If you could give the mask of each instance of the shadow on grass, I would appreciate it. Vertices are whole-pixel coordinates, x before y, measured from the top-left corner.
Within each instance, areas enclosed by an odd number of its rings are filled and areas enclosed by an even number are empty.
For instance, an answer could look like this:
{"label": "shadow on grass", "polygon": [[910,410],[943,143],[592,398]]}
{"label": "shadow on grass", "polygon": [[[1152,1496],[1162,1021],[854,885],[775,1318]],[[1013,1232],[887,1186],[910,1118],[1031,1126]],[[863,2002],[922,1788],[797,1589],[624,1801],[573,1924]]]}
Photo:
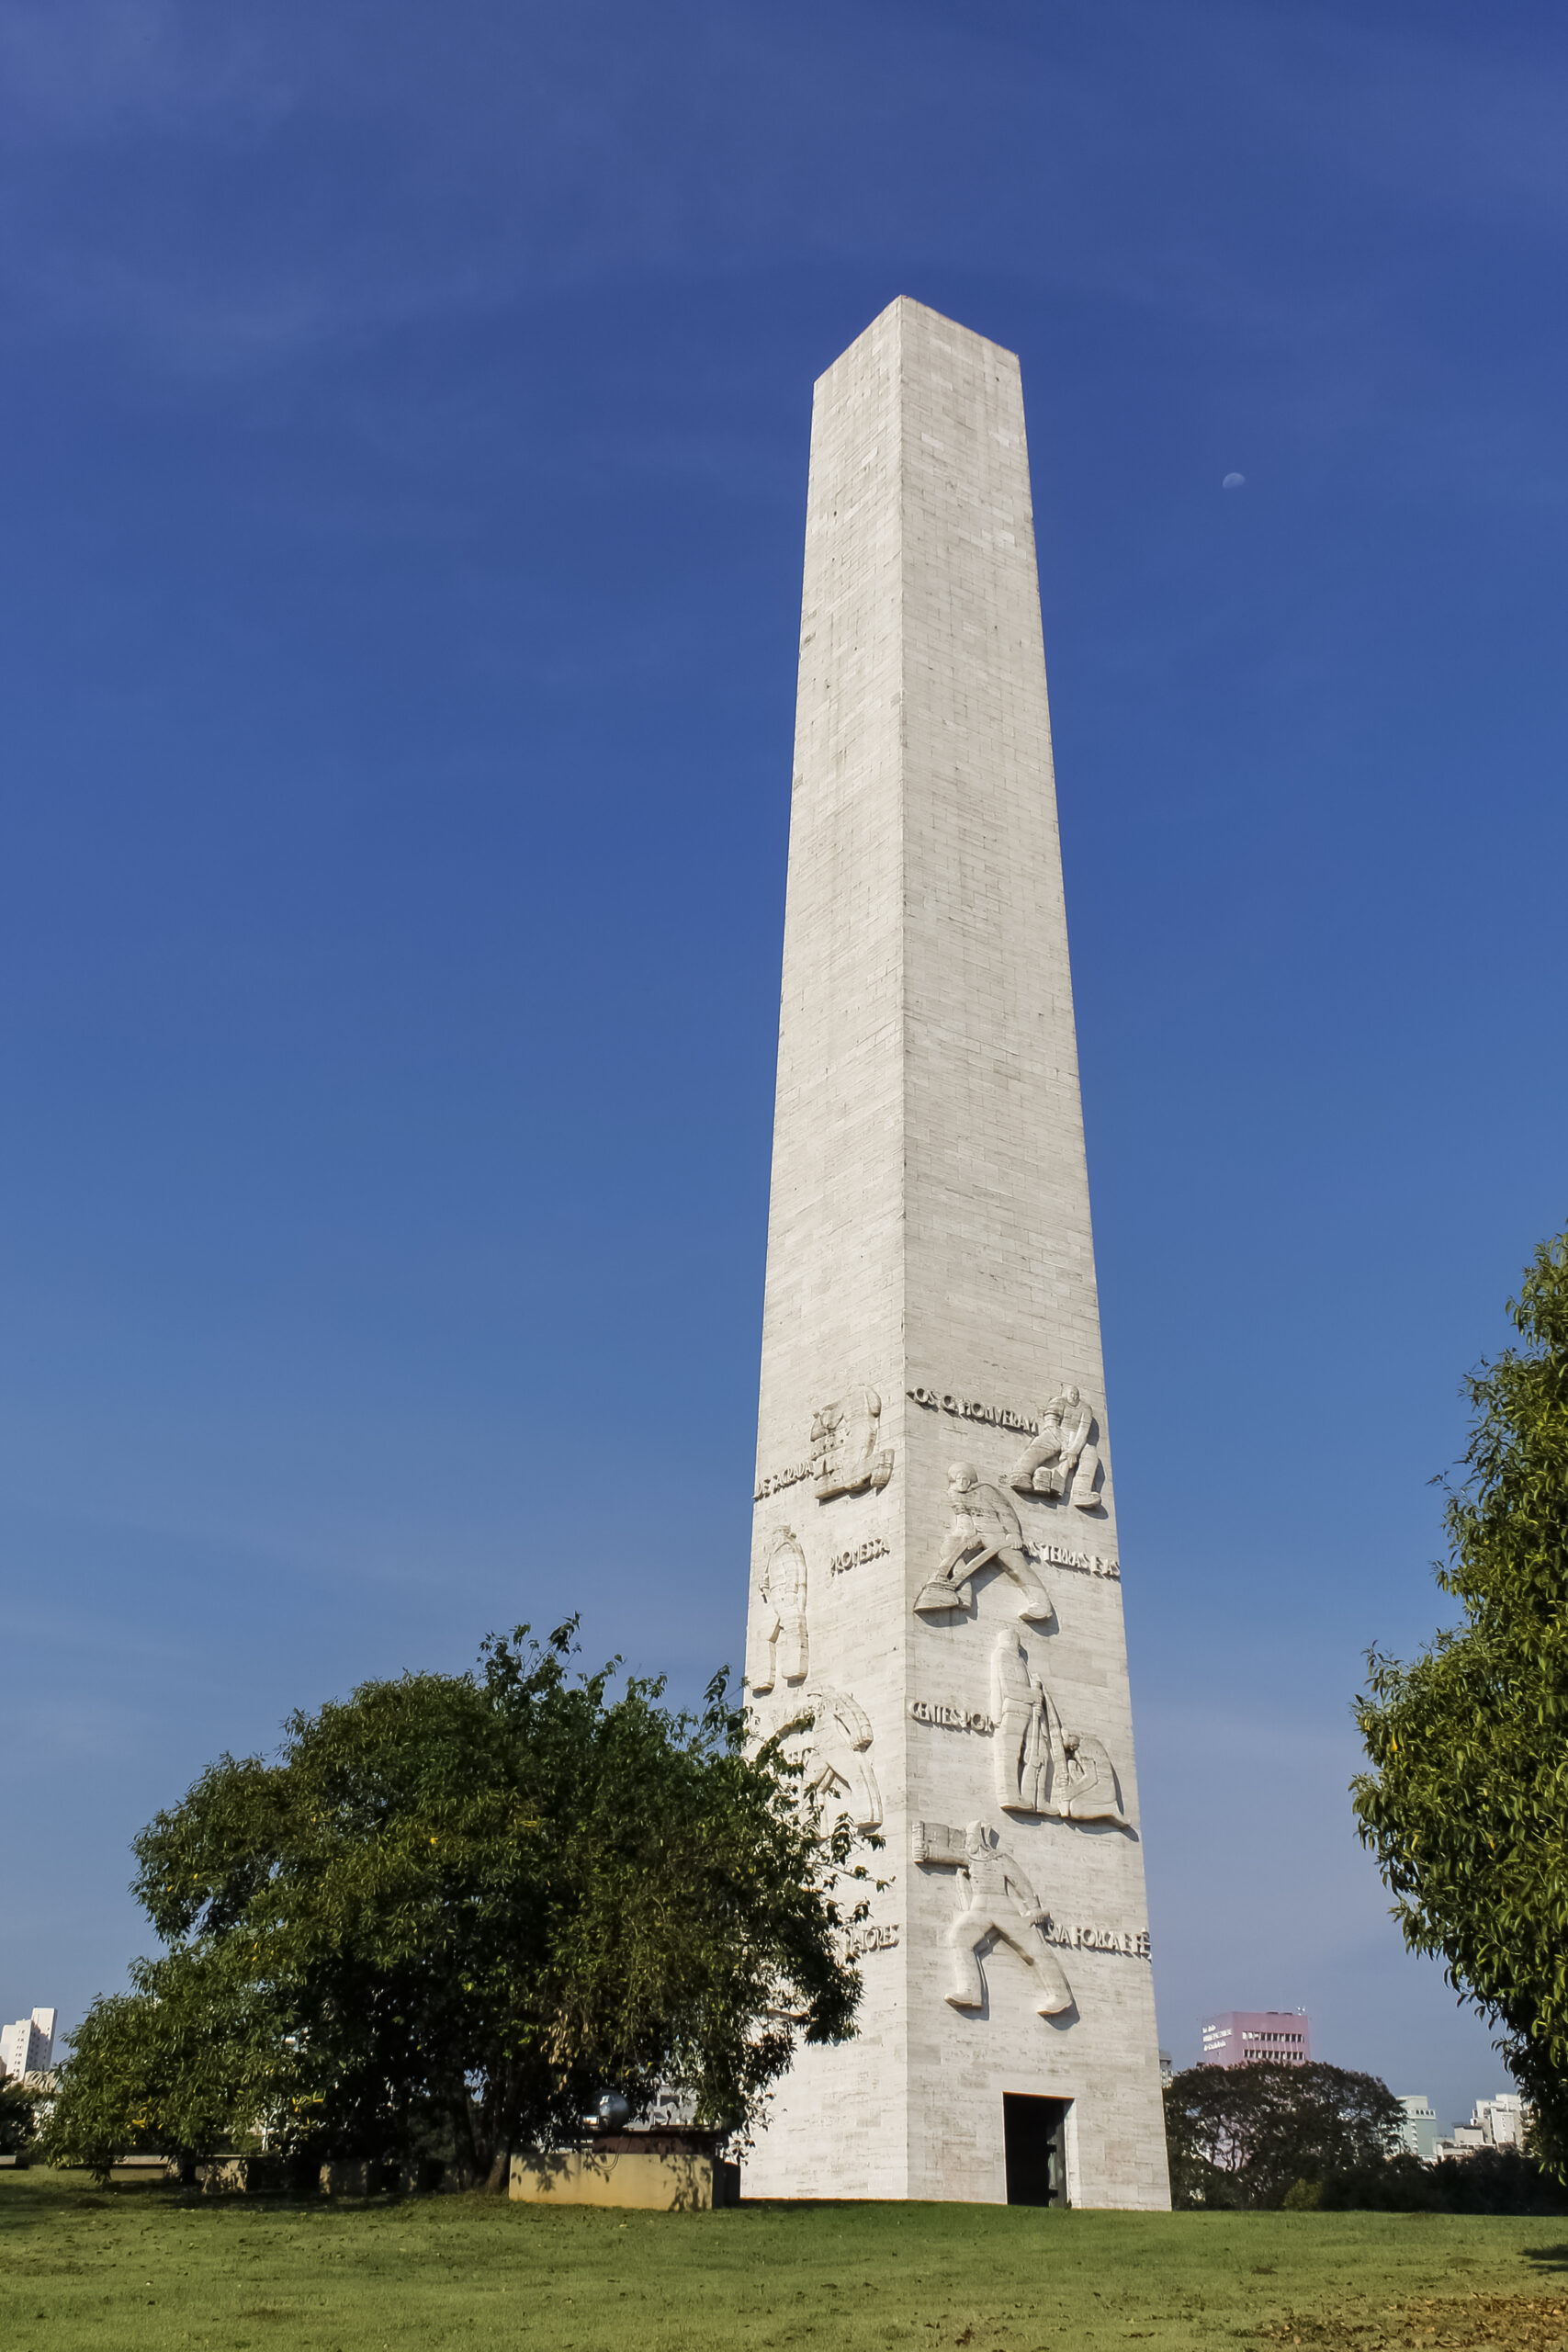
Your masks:
{"label": "shadow on grass", "polygon": [[38,2166],[7,2177],[0,2201],[0,2233],[54,2224],[85,2214],[157,2209],[218,2216],[237,2211],[288,2215],[389,2211],[402,2204],[430,2206],[439,2201],[433,2197],[386,2193],[367,2198],[325,2197],[288,2191],[220,2195],[204,2194],[199,2188],[143,2172],[118,2174],[104,2185],[85,2173]]}

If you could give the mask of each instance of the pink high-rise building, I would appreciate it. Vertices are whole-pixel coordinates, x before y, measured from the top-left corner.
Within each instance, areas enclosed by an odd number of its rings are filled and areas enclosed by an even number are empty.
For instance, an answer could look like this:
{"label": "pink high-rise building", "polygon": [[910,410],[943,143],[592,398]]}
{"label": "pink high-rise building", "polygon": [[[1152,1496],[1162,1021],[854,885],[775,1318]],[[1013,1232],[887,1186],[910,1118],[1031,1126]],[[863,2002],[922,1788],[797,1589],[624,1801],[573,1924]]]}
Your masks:
{"label": "pink high-rise building", "polygon": [[1229,2066],[1266,2061],[1287,2064],[1301,2064],[1310,2062],[1310,2021],[1305,2010],[1244,2012],[1224,2013],[1203,2019],[1201,2064]]}

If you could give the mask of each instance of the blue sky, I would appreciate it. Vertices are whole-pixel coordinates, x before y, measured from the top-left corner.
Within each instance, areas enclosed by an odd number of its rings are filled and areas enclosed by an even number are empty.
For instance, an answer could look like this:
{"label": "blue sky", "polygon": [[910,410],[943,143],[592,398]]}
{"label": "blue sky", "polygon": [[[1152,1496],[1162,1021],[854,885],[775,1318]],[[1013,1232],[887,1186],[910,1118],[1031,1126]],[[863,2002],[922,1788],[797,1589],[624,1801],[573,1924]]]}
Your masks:
{"label": "blue sky", "polygon": [[1504,2080],[1484,2032],[1402,1948],[1348,1825],[1349,1702],[1369,1643],[1408,1650],[1438,1622],[1437,1490],[1463,1442],[1460,1375],[1506,1336],[1502,1306],[1533,1243],[1567,1218],[1563,933],[1567,19],[1547,5],[1070,0],[537,6],[529,0],[0,0],[0,789],[4,789],[0,1447],[7,1871],[0,1912],[0,2013],[57,2001],[69,2022],[141,1946],[127,1840],[219,1750],[267,1746],[286,1712],[407,1665],[463,1666],[491,1627],[581,1612],[588,1655],[618,1651],[686,1696],[740,1651],[809,396],[812,379],[896,293],[909,293],[1021,352],[1029,413],[1164,2039],[1185,2062],[1211,2007],[1308,2006],[1320,2053],[1431,2092],[1446,2119]]}

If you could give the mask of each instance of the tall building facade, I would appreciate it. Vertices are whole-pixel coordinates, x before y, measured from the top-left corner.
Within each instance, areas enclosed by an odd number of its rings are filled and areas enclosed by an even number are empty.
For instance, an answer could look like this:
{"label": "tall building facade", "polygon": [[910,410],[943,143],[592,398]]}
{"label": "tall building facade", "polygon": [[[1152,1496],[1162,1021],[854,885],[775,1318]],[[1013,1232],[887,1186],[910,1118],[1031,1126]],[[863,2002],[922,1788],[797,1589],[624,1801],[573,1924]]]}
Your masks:
{"label": "tall building facade", "polygon": [[1265,2061],[1287,2064],[1302,2064],[1311,2062],[1310,2020],[1305,2010],[1222,2013],[1201,2020],[1202,2064],[1230,2066]]}
{"label": "tall building facade", "polygon": [[51,2007],[35,2007],[29,2018],[21,2018],[0,2030],[0,2073],[12,2079],[47,2071],[51,2067],[57,2011]]}
{"label": "tall building facade", "polygon": [[909,300],[896,300],[817,384],[812,433],[748,1636],[750,1702],[765,1732],[794,1724],[807,1787],[886,1841],[873,1866],[889,1883],[856,1939],[864,1995],[857,2039],[800,2052],[745,2169],[747,2193],[1167,2206],[1168,2193],[1116,1532],[1020,371],[1014,356]]}
{"label": "tall building facade", "polygon": [[1449,2139],[1438,2137],[1433,2144],[1437,2156],[1466,2155],[1484,2148],[1525,2148],[1529,2138],[1531,2112],[1530,2104],[1517,2093],[1500,2093],[1492,2098],[1476,2100],[1469,2124],[1457,2124]]}
{"label": "tall building facade", "polygon": [[1400,2129],[1400,2144],[1404,2151],[1424,2162],[1432,2162],[1442,2132],[1428,2094],[1399,2095],[1399,2104],[1404,2111],[1404,2120]]}

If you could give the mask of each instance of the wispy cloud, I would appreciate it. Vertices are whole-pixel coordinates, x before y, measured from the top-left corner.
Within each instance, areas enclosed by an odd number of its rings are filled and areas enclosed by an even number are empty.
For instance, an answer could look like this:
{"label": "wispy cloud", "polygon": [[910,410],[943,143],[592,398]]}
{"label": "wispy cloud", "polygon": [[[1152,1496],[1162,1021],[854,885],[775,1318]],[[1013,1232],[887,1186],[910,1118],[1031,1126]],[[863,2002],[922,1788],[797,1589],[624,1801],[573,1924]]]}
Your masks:
{"label": "wispy cloud", "polygon": [[292,77],[283,71],[284,59],[259,25],[177,0],[0,0],[0,89],[13,130],[29,127],[36,137],[102,141],[141,132],[246,120],[254,127],[276,119],[291,103]]}
{"label": "wispy cloud", "polygon": [[[9,128],[12,226],[3,267],[36,327],[129,342],[175,369],[266,366],[342,338],[634,272],[683,276],[837,261],[1000,271],[1058,288],[1212,318],[1246,312],[1264,333],[1340,335],[1359,288],[1320,280],[1311,234],[1354,238],[1354,213],[1369,186],[1434,215],[1514,206],[1558,231],[1568,175],[1559,129],[1568,91],[1561,61],[1501,57],[1441,36],[1376,32],[1338,13],[1109,0],[1050,13],[860,4],[789,11],[696,0],[649,15],[603,0],[569,12],[462,0],[448,7],[280,5],[251,17],[173,0],[0,0],[0,106]],[[1235,205],[1235,185],[1249,181],[1269,197],[1270,232]],[[86,184],[62,185],[65,155]]]}

